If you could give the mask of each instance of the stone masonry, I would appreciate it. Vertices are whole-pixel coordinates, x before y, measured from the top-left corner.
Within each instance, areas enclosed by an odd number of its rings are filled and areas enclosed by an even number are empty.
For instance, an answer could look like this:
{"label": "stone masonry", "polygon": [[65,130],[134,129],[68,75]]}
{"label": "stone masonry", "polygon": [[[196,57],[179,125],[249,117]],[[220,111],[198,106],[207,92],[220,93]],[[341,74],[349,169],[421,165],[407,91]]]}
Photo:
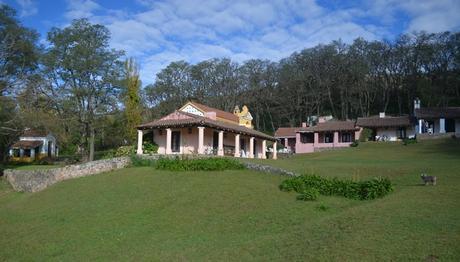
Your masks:
{"label": "stone masonry", "polygon": [[30,170],[16,170],[10,169],[4,170],[4,175],[9,183],[11,184],[14,190],[22,192],[35,192],[40,191],[53,184],[64,180],[97,174],[127,167],[130,163],[130,157],[119,157],[117,158],[107,159],[94,161],[81,164],[65,166],[66,167],[48,169]]}

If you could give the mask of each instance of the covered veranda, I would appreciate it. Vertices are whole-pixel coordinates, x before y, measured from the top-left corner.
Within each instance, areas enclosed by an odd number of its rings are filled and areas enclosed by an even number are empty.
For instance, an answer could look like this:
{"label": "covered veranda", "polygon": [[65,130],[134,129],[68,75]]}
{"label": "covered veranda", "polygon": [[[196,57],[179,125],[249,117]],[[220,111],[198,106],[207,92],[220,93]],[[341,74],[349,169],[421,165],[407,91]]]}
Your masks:
{"label": "covered veranda", "polygon": [[277,143],[275,138],[256,130],[230,123],[226,123],[202,117],[194,116],[187,114],[188,118],[184,118],[184,113],[180,111],[180,115],[175,119],[162,119],[138,126],[138,135],[137,154],[143,154],[143,147],[144,139],[152,141],[159,146],[158,154],[170,155],[175,154],[192,154],[205,155],[228,156],[248,158],[256,158],[265,159],[266,155],[267,141],[273,141],[273,146],[272,155],[273,159],[277,159],[276,145]]}

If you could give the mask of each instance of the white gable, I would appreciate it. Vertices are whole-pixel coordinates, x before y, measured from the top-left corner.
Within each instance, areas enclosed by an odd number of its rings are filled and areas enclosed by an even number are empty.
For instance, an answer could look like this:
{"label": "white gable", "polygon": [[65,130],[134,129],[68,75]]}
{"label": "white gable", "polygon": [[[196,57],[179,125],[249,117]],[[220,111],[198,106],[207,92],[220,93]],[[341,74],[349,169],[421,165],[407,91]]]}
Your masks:
{"label": "white gable", "polygon": [[195,107],[189,104],[190,105],[188,105],[181,110],[181,111],[189,113],[200,116],[204,116],[203,112],[202,112]]}

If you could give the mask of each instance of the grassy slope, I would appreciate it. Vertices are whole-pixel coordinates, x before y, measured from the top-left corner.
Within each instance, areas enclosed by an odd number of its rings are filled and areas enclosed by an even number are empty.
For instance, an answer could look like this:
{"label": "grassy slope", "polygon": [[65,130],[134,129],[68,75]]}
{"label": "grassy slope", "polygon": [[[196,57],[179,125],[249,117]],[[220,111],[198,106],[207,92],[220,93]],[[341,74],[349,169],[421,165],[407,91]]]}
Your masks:
{"label": "grassy slope", "polygon": [[[396,182],[396,191],[385,198],[373,201],[357,201],[333,197],[321,197],[318,202],[301,202],[295,200],[295,194],[281,192],[276,188],[283,178],[249,171],[203,172],[178,173],[154,170],[147,168],[131,168],[101,175],[62,182],[42,192],[31,194],[13,193],[4,183],[0,185],[0,260],[108,260],[112,259],[149,260],[246,260],[250,259],[265,260],[421,260],[431,256],[446,260],[460,260],[460,224],[460,172],[460,143],[449,141],[430,141],[406,147],[396,144],[362,144],[359,148],[299,156],[286,160],[264,162],[301,172],[305,170],[327,175],[365,178],[378,175],[389,176]],[[419,172],[422,168],[439,177],[439,184],[435,187],[419,186]],[[317,207],[322,204],[330,208],[321,212]]]}

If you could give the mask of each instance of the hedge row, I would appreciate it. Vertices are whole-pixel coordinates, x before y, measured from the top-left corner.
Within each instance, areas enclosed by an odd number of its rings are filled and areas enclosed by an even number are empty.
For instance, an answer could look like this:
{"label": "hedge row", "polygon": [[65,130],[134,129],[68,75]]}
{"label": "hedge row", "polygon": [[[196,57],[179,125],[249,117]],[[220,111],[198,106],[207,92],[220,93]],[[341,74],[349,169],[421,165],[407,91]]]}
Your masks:
{"label": "hedge row", "polygon": [[191,159],[169,158],[161,158],[156,160],[141,158],[142,157],[132,156],[131,161],[133,166],[150,166],[160,170],[179,171],[217,171],[228,170],[243,169],[245,168],[243,164],[233,159],[227,158],[213,158]]}
{"label": "hedge row", "polygon": [[315,200],[316,190],[320,194],[330,196],[334,195],[353,199],[368,200],[382,197],[393,191],[393,186],[391,182],[388,178],[375,178],[371,180],[365,181],[341,180],[337,178],[328,179],[315,175],[304,175],[297,177],[288,179],[282,182],[279,187],[281,191],[294,191],[301,194],[297,199],[308,200]]}

